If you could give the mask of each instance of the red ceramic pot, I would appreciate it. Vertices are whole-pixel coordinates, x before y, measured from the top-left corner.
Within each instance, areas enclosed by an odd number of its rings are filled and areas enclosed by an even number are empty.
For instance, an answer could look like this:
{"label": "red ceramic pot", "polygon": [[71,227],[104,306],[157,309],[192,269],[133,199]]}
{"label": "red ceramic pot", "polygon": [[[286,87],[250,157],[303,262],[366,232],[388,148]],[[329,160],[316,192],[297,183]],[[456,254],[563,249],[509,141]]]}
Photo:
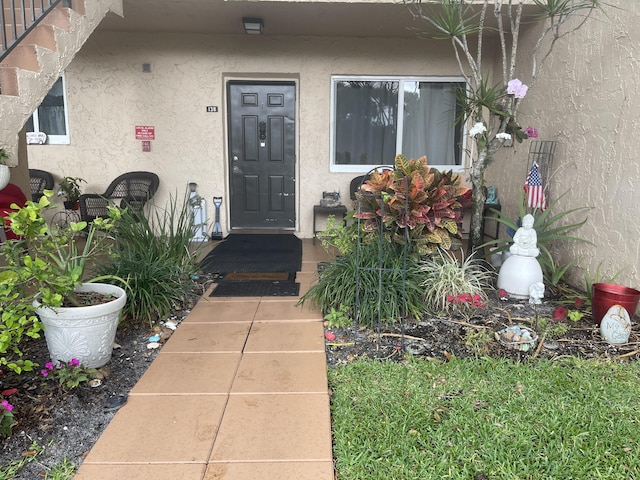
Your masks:
{"label": "red ceramic pot", "polygon": [[640,299],[640,291],[632,288],[615,284],[599,283],[592,284],[592,316],[595,324],[599,326],[603,317],[612,306],[616,305],[620,305],[626,309],[631,319],[633,318]]}

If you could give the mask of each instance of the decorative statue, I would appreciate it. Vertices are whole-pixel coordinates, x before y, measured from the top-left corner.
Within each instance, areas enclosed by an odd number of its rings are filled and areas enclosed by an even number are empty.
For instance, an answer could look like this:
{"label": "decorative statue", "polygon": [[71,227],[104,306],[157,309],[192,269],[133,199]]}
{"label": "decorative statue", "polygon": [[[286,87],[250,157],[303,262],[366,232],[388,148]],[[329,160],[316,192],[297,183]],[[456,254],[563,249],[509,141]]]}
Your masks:
{"label": "decorative statue", "polygon": [[544,283],[540,282],[536,282],[529,287],[529,304],[541,304],[544,296],[545,286],[544,288]]}
{"label": "decorative statue", "polygon": [[513,238],[514,242],[510,247],[510,252],[513,254],[528,257],[537,257],[539,254],[539,250],[537,247],[537,235],[535,229],[533,228],[534,222],[534,217],[530,214],[523,216],[522,225],[516,232]]}
{"label": "decorative statue", "polygon": [[499,202],[497,196],[496,187],[494,186],[489,186],[487,189],[487,193],[486,204],[495,205],[499,204]]}

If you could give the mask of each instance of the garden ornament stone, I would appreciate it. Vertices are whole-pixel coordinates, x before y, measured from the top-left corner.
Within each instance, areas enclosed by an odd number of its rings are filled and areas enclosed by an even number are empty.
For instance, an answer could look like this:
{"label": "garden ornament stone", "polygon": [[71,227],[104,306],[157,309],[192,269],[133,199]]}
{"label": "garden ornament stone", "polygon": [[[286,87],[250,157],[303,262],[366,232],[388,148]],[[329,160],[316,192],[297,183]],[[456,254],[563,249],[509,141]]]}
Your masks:
{"label": "garden ornament stone", "polygon": [[533,283],[529,288],[529,304],[541,304],[544,296],[545,287],[543,282]]}
{"label": "garden ornament stone", "polygon": [[533,227],[534,217],[528,213],[522,220],[522,225],[514,235],[514,243],[509,250],[510,256],[504,260],[499,272],[497,285],[498,289],[505,289],[510,296],[519,299],[531,299],[530,289],[534,284],[543,283],[543,275],[541,267],[536,258],[539,254],[537,246],[537,234]]}
{"label": "garden ornament stone", "polygon": [[629,314],[625,308],[620,305],[614,305],[607,311],[602,320],[600,326],[600,332],[605,341],[611,344],[623,344],[628,343],[631,330],[631,322]]}
{"label": "garden ornament stone", "polygon": [[510,252],[515,255],[537,257],[540,253],[537,247],[537,235],[535,229],[533,228],[534,222],[534,217],[530,214],[528,214],[523,217],[522,226],[516,232],[513,238],[514,242],[510,248]]}

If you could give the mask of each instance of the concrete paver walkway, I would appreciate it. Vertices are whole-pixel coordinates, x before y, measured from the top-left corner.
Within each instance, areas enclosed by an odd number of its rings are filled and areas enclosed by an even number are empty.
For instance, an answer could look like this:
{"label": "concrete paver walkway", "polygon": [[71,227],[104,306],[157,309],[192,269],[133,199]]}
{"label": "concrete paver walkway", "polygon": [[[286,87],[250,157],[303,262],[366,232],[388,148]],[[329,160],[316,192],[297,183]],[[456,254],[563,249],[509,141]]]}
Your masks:
{"label": "concrete paver walkway", "polygon": [[[263,297],[223,298],[209,297],[207,292],[161,350],[147,371],[131,391],[127,404],[120,409],[84,461],[74,480],[247,480],[333,480],[333,470],[329,405],[321,311],[296,305],[298,297]],[[328,258],[322,247],[313,246],[310,239],[303,241],[303,266],[297,277],[303,295],[314,281],[317,262]]]}

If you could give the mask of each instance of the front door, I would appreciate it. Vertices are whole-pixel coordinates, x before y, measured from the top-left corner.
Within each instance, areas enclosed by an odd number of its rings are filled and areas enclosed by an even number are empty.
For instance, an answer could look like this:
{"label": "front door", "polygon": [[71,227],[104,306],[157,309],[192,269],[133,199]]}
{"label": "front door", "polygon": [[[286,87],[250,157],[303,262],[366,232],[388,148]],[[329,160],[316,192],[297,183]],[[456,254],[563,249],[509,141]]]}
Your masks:
{"label": "front door", "polygon": [[230,203],[230,229],[295,229],[295,84],[288,82],[266,82],[260,83],[228,82],[229,141]]}

